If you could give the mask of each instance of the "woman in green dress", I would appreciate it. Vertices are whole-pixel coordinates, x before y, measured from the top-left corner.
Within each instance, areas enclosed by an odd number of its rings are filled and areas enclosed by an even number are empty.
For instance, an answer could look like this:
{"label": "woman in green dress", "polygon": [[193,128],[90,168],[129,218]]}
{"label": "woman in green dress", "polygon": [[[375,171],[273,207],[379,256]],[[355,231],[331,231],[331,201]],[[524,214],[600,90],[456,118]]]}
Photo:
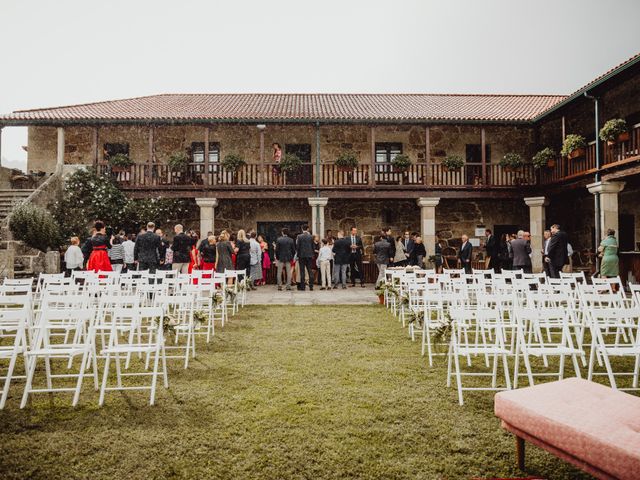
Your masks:
{"label": "woman in green dress", "polygon": [[601,254],[600,277],[605,277],[609,278],[619,276],[618,244],[615,235],[615,231],[610,228],[607,232],[607,237],[602,241],[598,250]]}

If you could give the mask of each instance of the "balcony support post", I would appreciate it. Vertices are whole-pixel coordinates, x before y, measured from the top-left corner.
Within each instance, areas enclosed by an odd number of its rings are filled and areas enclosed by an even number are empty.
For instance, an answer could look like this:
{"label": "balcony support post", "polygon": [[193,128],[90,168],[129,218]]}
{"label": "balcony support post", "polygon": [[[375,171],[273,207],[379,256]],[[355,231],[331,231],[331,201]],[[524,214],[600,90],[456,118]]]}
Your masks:
{"label": "balcony support post", "polygon": [[152,167],[154,160],[154,129],[153,125],[150,125],[148,135],[148,165],[146,171],[145,179],[145,183],[149,186],[151,185],[152,171]]}
{"label": "balcony support post", "polygon": [[487,179],[487,171],[486,144],[486,140],[485,129],[483,126],[481,129],[481,151],[482,173],[482,182],[483,186],[488,184]]}
{"label": "balcony support post", "polygon": [[100,127],[96,126],[93,128],[92,143],[92,149],[93,161],[94,167],[97,167],[100,159],[99,156],[99,150],[98,152],[99,144],[99,128]]}
{"label": "balcony support post", "polygon": [[430,127],[426,125],[425,130],[425,152],[426,174],[424,178],[425,185],[431,185],[432,183],[431,161],[430,156]]}
{"label": "balcony support post", "polygon": [[540,253],[543,249],[543,234],[545,229],[546,217],[546,210],[545,208],[548,204],[548,199],[543,196],[538,197],[527,197],[523,199],[525,203],[529,208],[531,243],[531,249],[533,253],[531,257],[533,272],[539,272],[543,270],[542,257]]}
{"label": "balcony support post", "polygon": [[204,185],[208,186],[212,184],[212,179],[210,176],[210,168],[209,147],[210,129],[208,125],[204,129]]}
{"label": "balcony support post", "polygon": [[321,173],[321,167],[320,144],[320,123],[316,122],[315,128],[316,150],[315,173],[316,197],[320,197]]}
{"label": "balcony support post", "polygon": [[372,187],[375,183],[375,173],[376,175],[375,168],[376,164],[375,133],[375,127],[372,125],[370,128],[371,150],[370,170],[369,174],[368,183]]}
{"label": "balcony support post", "polygon": [[65,145],[65,132],[63,127],[57,127],[57,156],[56,167],[55,169],[56,173],[62,173],[64,163]]}
{"label": "balcony support post", "polygon": [[435,244],[437,240],[435,221],[436,206],[440,203],[440,197],[419,197],[416,202],[421,209],[421,233],[427,256],[426,262],[428,257],[435,254]]}
{"label": "balcony support post", "polygon": [[205,239],[208,232],[215,232],[215,209],[218,205],[218,201],[217,198],[195,198],[196,203],[200,209],[200,237]]}
{"label": "balcony support post", "polygon": [[327,204],[329,199],[326,197],[309,197],[308,201],[312,211],[312,219],[311,226],[313,235],[317,235],[321,238],[323,237],[325,230],[325,207]]}

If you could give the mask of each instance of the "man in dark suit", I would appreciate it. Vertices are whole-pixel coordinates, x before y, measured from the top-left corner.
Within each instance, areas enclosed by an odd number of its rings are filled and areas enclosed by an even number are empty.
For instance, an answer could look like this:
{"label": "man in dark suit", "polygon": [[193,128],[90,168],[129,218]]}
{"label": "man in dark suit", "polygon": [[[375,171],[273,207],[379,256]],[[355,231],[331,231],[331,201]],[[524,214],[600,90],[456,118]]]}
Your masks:
{"label": "man in dark suit", "polygon": [[356,281],[356,275],[359,279],[362,287],[365,287],[364,282],[364,275],[362,259],[364,252],[363,243],[361,238],[358,234],[356,227],[352,227],[349,239],[350,243],[350,272],[352,287],[355,287]]}
{"label": "man in dark suit", "polygon": [[559,274],[562,269],[568,262],[568,251],[567,247],[568,241],[568,237],[566,233],[560,230],[560,226],[557,224],[553,224],[550,229],[552,235],[547,245],[547,256],[545,260],[548,264],[550,276],[552,278],[559,278]]}
{"label": "man in dark suit", "polygon": [[532,273],[531,251],[532,252],[530,244],[525,237],[525,232],[520,229],[517,233],[517,238],[511,241],[511,246],[513,254],[513,269],[518,270],[522,269],[524,273]]}
{"label": "man in dark suit", "polygon": [[386,238],[390,245],[390,254],[389,265],[392,265],[394,261],[394,257],[396,256],[396,246],[395,239],[392,235],[391,228],[387,227],[381,230],[381,235]]}
{"label": "man in dark suit", "polygon": [[162,247],[162,243],[160,237],[154,233],[155,225],[152,221],[147,224],[146,232],[137,236],[134,248],[134,262],[138,264],[138,270],[149,270],[150,273],[154,273],[158,267],[160,258],[159,257],[159,251]]}
{"label": "man in dark suit", "polygon": [[300,278],[300,282],[298,285],[298,290],[304,291],[306,283],[305,282],[306,272],[308,273],[309,279],[309,289],[313,291],[313,276],[312,265],[314,254],[314,244],[312,235],[310,234],[308,225],[304,225],[302,228],[302,233],[297,236],[296,245],[299,266]]}
{"label": "man in dark suit", "polygon": [[291,290],[292,276],[292,267],[291,263],[295,256],[295,244],[292,238],[290,237],[288,228],[283,228],[281,232],[283,234],[276,240],[275,254],[277,269],[277,280],[278,290],[282,290],[282,272],[284,267],[286,274],[286,290]]}
{"label": "man in dark suit", "polygon": [[343,289],[346,289],[346,270],[349,265],[351,252],[350,240],[344,237],[344,233],[341,229],[338,233],[338,238],[334,241],[334,245],[332,250],[334,254],[333,289],[337,288],[337,285],[340,281]]}
{"label": "man in dark suit", "polygon": [[174,228],[175,235],[171,247],[173,251],[173,260],[172,269],[176,270],[180,273],[187,274],[190,261],[190,254],[193,243],[193,239],[188,235],[184,233],[182,224],[177,224]]}
{"label": "man in dark suit", "polygon": [[472,252],[473,248],[471,244],[467,235],[463,234],[461,238],[462,244],[458,255],[462,266],[467,274],[472,272],[471,260],[472,258]]}
{"label": "man in dark suit", "polygon": [[501,268],[499,267],[498,254],[498,242],[495,237],[492,233],[491,229],[486,229],[485,232],[486,239],[485,246],[487,258],[485,264],[486,268],[493,269],[497,271]]}
{"label": "man in dark suit", "polygon": [[410,258],[413,251],[415,244],[414,237],[407,229],[404,233],[403,238],[401,242],[402,243],[404,252],[408,260]]}

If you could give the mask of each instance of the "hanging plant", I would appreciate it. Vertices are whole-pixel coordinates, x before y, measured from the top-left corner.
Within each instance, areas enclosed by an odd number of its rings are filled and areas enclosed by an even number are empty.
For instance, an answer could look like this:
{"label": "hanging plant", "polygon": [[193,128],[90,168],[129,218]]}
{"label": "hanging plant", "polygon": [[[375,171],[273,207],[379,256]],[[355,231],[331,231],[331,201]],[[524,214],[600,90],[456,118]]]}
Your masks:
{"label": "hanging plant", "polygon": [[546,167],[553,168],[555,165],[556,154],[550,147],[546,147],[535,154],[532,158],[532,163],[536,169],[538,169]]}
{"label": "hanging plant", "polygon": [[584,156],[586,152],[586,140],[583,136],[575,134],[571,134],[566,136],[565,140],[564,140],[561,152],[562,156],[572,159],[578,158]]}
{"label": "hanging plant", "polygon": [[246,161],[238,154],[230,153],[223,158],[221,162],[221,166],[227,171],[236,172],[246,165]]}
{"label": "hanging plant", "polygon": [[599,132],[599,136],[602,141],[606,141],[608,145],[612,145],[616,143],[629,140],[629,136],[627,124],[624,119],[609,119],[604,125]]}
{"label": "hanging plant", "polygon": [[299,157],[293,154],[285,154],[282,158],[279,164],[280,170],[286,172],[294,172],[300,169],[302,165],[302,162]]}
{"label": "hanging plant", "polygon": [[133,165],[134,163],[128,156],[122,153],[118,153],[108,157],[108,161],[111,167],[122,168],[127,168]]}
{"label": "hanging plant", "polygon": [[411,167],[412,163],[410,159],[407,155],[403,154],[398,154],[392,159],[391,164],[396,171],[403,172],[407,170]]}
{"label": "hanging plant", "polygon": [[182,151],[176,151],[170,155],[168,162],[169,167],[174,171],[181,172],[186,172],[188,165],[188,157],[186,153]]}
{"label": "hanging plant", "polygon": [[464,166],[465,162],[462,156],[457,154],[451,154],[443,159],[442,164],[448,171],[458,171]]}
{"label": "hanging plant", "polygon": [[503,158],[499,161],[499,165],[500,165],[507,170],[514,170],[519,168],[523,166],[523,161],[522,156],[516,153],[509,153],[505,154]]}
{"label": "hanging plant", "polygon": [[340,154],[336,160],[335,163],[339,170],[348,171],[355,169],[359,164],[357,156],[352,152],[345,152]]}

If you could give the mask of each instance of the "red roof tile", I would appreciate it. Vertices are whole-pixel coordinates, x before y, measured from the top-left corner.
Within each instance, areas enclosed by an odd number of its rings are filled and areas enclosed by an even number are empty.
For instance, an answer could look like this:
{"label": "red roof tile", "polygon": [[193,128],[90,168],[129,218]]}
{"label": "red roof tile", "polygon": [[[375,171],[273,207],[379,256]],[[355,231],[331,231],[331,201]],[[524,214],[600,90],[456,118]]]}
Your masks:
{"label": "red roof tile", "polygon": [[208,121],[293,121],[297,120],[320,121],[529,121],[545,110],[563,100],[566,96],[542,95],[464,95],[442,94],[165,94],[151,96],[51,108],[18,111],[0,117],[0,122],[5,121],[12,124],[25,123],[113,121],[154,121],[165,122]]}

